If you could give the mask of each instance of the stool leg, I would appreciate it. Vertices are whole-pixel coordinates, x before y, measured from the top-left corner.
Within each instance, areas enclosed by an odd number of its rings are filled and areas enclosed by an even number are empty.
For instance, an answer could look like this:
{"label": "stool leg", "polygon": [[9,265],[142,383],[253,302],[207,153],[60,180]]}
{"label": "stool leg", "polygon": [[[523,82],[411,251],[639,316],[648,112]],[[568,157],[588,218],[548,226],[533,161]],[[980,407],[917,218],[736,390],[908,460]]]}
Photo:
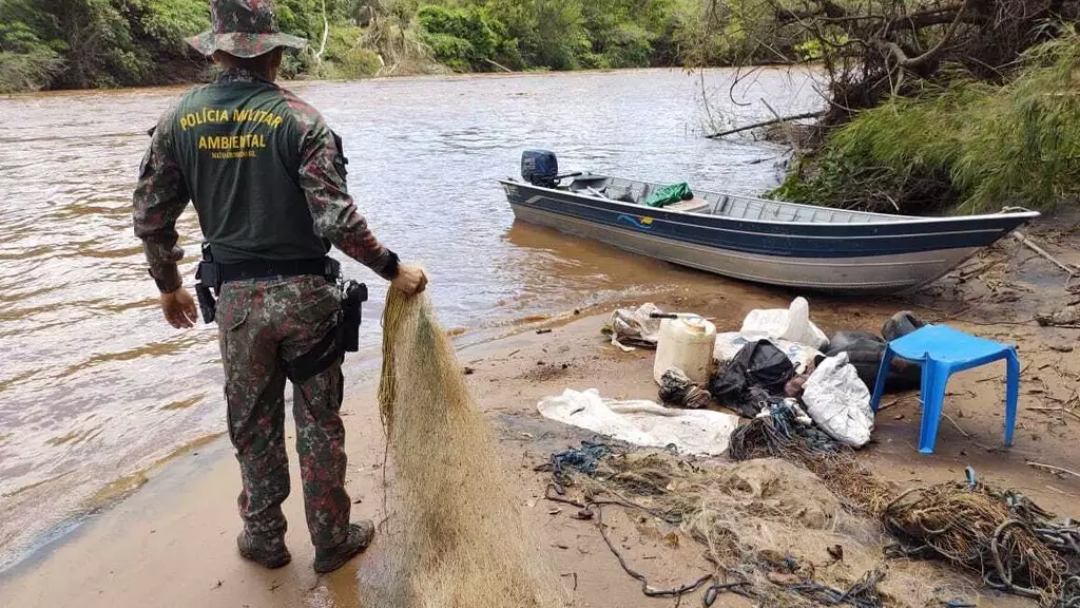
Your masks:
{"label": "stool leg", "polygon": [[928,360],[923,364],[921,397],[922,403],[922,414],[919,451],[924,454],[933,454],[948,379],[950,372],[949,367],[935,361]]}
{"label": "stool leg", "polygon": [[871,401],[871,409],[876,414],[882,397],[884,393],[885,385],[888,374],[894,354],[890,348],[886,345],[877,375]]}
{"label": "stool leg", "polygon": [[1005,446],[1012,446],[1016,419],[1020,379],[1020,363],[1015,349],[1010,349],[1007,354],[1006,358],[1007,364],[1006,411],[1005,428]]}

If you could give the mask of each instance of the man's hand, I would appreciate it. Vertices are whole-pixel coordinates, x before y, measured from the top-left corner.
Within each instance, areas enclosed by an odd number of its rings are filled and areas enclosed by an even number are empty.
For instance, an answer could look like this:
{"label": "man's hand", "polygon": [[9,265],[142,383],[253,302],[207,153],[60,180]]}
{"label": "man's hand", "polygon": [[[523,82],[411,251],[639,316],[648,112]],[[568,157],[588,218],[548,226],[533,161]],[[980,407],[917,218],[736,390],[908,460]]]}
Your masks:
{"label": "man's hand", "polygon": [[197,319],[197,310],[195,302],[189,291],[182,287],[173,292],[161,294],[160,300],[163,313],[168,323],[177,329],[193,327]]}
{"label": "man's hand", "polygon": [[407,295],[413,295],[421,292],[425,289],[427,282],[427,278],[423,271],[419,266],[411,265],[399,265],[398,274],[396,278],[392,280],[391,286],[401,291]]}

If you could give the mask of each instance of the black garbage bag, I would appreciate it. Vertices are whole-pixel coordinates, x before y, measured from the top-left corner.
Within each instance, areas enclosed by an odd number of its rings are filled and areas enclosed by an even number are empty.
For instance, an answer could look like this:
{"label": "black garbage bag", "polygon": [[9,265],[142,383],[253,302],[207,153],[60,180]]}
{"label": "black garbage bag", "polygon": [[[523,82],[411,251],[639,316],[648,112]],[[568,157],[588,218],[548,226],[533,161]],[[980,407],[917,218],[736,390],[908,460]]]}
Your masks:
{"label": "black garbage bag", "polygon": [[907,335],[926,325],[925,322],[910,311],[901,311],[892,316],[889,320],[886,321],[882,329],[882,336],[886,342],[890,342],[899,338]]}
{"label": "black garbage bag", "polygon": [[859,331],[847,332],[841,331],[834,335],[825,354],[831,358],[842,353],[847,353],[849,361],[856,369],[859,377],[872,392],[886,345],[885,341],[872,333]]}
{"label": "black garbage bag", "polygon": [[[721,371],[711,385],[712,396],[718,403],[732,409],[744,417],[753,418],[759,411],[758,403],[763,395],[770,396],[783,396],[785,384],[794,376],[795,370],[794,365],[782,351],[767,340],[759,340],[743,346],[732,361]],[[752,393],[751,388],[759,389],[756,396]]]}
{"label": "black garbage bag", "polygon": [[[836,332],[825,354],[830,357],[836,356],[847,352],[850,363],[855,367],[859,377],[872,393],[874,389],[881,362],[886,346],[885,340],[869,332]],[[919,386],[921,375],[921,367],[898,359],[893,359],[884,389],[888,393],[910,390]]]}

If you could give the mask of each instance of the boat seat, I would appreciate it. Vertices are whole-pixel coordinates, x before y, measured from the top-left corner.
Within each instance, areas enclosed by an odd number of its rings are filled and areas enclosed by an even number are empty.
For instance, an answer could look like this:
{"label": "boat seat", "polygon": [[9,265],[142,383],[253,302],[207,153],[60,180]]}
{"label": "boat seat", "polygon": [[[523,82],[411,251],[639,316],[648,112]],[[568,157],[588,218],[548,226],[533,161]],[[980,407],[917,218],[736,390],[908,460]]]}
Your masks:
{"label": "boat seat", "polygon": [[610,200],[632,203],[636,203],[636,199],[634,199],[630,187],[626,187],[611,185],[609,185],[602,190],[603,195]]}
{"label": "boat seat", "polygon": [[663,209],[670,211],[691,212],[697,213],[706,210],[711,204],[708,200],[695,198],[681,201],[664,206]]}

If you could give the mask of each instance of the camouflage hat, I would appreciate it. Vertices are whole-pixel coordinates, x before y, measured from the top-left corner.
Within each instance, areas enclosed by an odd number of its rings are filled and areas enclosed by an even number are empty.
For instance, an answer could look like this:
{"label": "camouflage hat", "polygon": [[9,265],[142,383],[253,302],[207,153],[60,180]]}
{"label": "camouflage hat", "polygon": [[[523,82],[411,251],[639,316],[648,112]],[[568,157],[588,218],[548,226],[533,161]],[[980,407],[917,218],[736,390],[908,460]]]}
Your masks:
{"label": "camouflage hat", "polygon": [[218,50],[240,58],[252,58],[269,52],[278,47],[303,48],[307,43],[306,39],[282,33],[278,29],[271,0],[210,0],[212,29],[197,36],[187,39],[188,44],[208,57]]}

